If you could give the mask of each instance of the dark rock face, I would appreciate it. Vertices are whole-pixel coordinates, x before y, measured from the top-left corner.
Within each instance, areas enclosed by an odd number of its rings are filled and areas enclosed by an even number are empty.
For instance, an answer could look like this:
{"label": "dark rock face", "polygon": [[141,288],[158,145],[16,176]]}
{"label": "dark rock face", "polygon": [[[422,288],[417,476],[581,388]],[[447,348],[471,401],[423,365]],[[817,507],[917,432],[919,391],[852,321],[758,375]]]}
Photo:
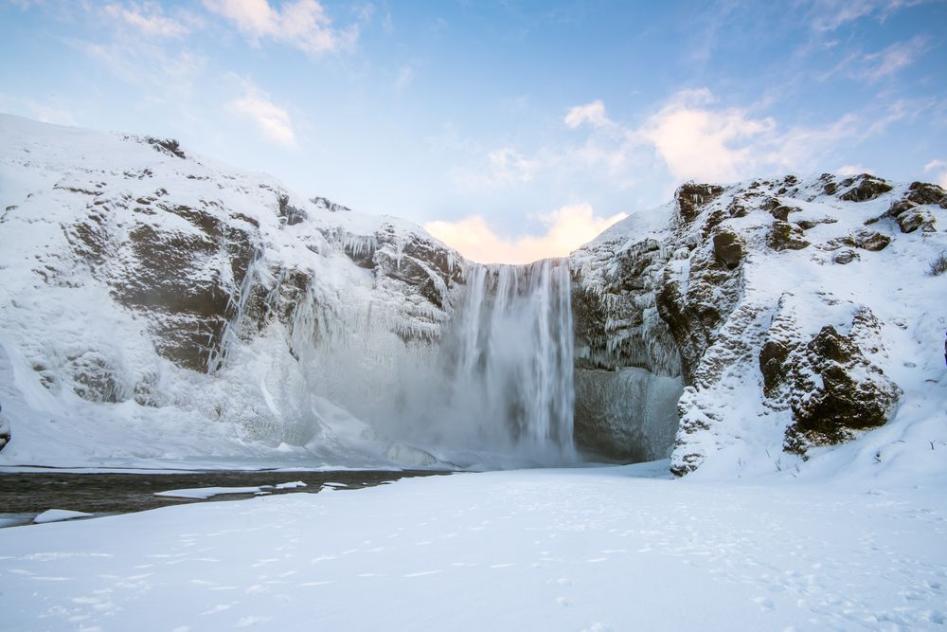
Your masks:
{"label": "dark rock face", "polygon": [[860,256],[854,250],[848,249],[844,249],[833,255],[833,262],[838,264],[845,265],[857,260]]}
{"label": "dark rock face", "polygon": [[286,225],[293,226],[299,224],[308,219],[308,216],[306,212],[290,204],[289,195],[280,195],[278,198],[278,216],[284,221]]}
{"label": "dark rock face", "polygon": [[715,199],[724,192],[724,188],[716,185],[691,183],[687,183],[679,187],[675,195],[678,206],[680,219],[685,223],[693,221],[696,217],[699,210],[702,206]]}
{"label": "dark rock face", "polygon": [[803,236],[803,232],[801,228],[785,221],[775,220],[772,225],[767,242],[770,248],[777,251],[784,250],[801,250],[811,245]]}
{"label": "dark rock face", "polygon": [[713,242],[714,252],[717,262],[723,265],[729,270],[733,270],[739,266],[744,254],[744,249],[742,241],[739,236],[730,231],[721,231],[714,236]]}
{"label": "dark rock face", "polygon": [[[660,339],[663,347],[676,355],[684,389],[677,402],[678,429],[672,456],[672,471],[681,476],[699,467],[721,442],[738,441],[742,422],[726,404],[729,391],[738,391],[758,377],[760,416],[783,415],[788,427],[784,437],[784,450],[805,456],[808,447],[845,441],[890,419],[901,393],[876,364],[884,355],[879,324],[866,306],[857,306],[849,330],[840,325],[850,304],[826,292],[804,298],[787,293],[775,307],[773,298],[751,299],[749,294],[768,296],[747,285],[745,267],[780,250],[800,263],[851,265],[887,247],[894,237],[889,227],[856,228],[847,234],[831,226],[849,218],[835,213],[831,202],[821,216],[804,204],[828,193],[846,202],[864,203],[894,190],[888,182],[868,175],[838,180],[828,174],[812,184],[793,179],[756,181],[738,190],[694,184],[683,185],[675,196],[677,214],[661,237],[633,240],[630,236],[585,247],[596,257],[591,268],[575,264],[573,300],[577,342],[577,389],[576,432],[585,445],[620,458],[636,458],[640,451],[615,449],[643,441],[600,401],[617,380],[614,372],[635,366],[661,376],[658,365],[642,360],[646,340]],[[916,185],[904,194],[905,208],[934,213],[942,197],[937,187]],[[827,326],[813,332],[810,328],[815,317]],[[917,229],[905,219],[903,229]]]}
{"label": "dark rock face", "polygon": [[913,182],[910,186],[905,198],[919,205],[934,205],[938,206],[942,209],[947,209],[947,192],[941,186],[931,183]]}
{"label": "dark rock face", "polygon": [[[92,187],[85,217],[64,229],[74,253],[108,286],[115,301],[143,317],[158,353],[182,368],[203,372],[217,370],[222,360],[222,348],[228,335],[248,340],[273,320],[291,326],[296,308],[310,299],[311,271],[267,265],[263,273],[252,274],[252,267],[259,264],[267,242],[259,221],[242,212],[226,208],[221,201],[202,198],[188,204],[170,202],[171,196],[165,187],[136,197]],[[448,301],[449,287],[462,279],[462,266],[453,266],[453,253],[437,243],[414,234],[401,235],[390,225],[367,239],[374,244],[364,252],[346,251],[356,264],[373,269],[379,283],[392,283],[442,311]],[[95,401],[122,401],[136,395],[134,386],[125,385],[114,377],[119,371],[86,357],[75,363],[74,380],[79,396]],[[293,227],[308,221],[310,215],[291,201],[288,194],[262,183],[259,187],[274,195],[266,206],[273,209],[281,227]],[[164,153],[175,151],[176,144],[148,141]],[[313,253],[321,247],[304,235],[299,240],[308,242]],[[425,318],[423,309],[413,308]],[[433,326],[424,335],[433,335]]]}
{"label": "dark rock face", "polygon": [[333,202],[324,197],[315,197],[310,199],[310,202],[317,208],[326,210],[330,212],[348,212],[352,210],[350,208]]}
{"label": "dark rock face", "polygon": [[856,432],[883,425],[894,411],[902,391],[864,354],[880,350],[880,324],[868,308],[858,309],[853,318],[850,333],[843,335],[833,325],[825,325],[812,339],[806,340],[801,333],[792,309],[786,309],[783,303],[759,355],[759,365],[763,378],[764,395],[769,406],[776,410],[789,409],[793,420],[786,432],[784,449],[804,456],[809,447],[834,444],[853,438]]}
{"label": "dark rock face", "polygon": [[884,180],[867,174],[862,174],[853,178],[847,178],[840,183],[840,188],[847,188],[847,191],[838,196],[841,200],[856,202],[862,202],[872,200],[892,190],[892,186]]}
{"label": "dark rock face", "polygon": [[794,423],[787,429],[785,447],[789,451],[804,454],[810,446],[834,444],[853,438],[854,432],[886,424],[901,394],[900,388],[884,376],[883,372],[864,357],[859,347],[850,337],[842,336],[831,326],[826,326],[806,345],[805,355],[809,365],[821,379],[821,387],[813,384],[797,371],[795,379],[804,381],[796,386],[807,395],[793,398],[791,405]]}

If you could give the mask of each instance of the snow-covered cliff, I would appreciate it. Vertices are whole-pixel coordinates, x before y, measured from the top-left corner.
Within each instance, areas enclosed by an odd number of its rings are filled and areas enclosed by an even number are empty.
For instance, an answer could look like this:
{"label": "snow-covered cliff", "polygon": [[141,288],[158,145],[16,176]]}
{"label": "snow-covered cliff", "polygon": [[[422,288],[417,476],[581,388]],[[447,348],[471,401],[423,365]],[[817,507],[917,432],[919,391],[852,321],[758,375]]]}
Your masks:
{"label": "snow-covered cliff", "polygon": [[482,467],[572,463],[579,452],[633,462],[670,456],[673,472],[723,474],[794,470],[804,462],[935,460],[947,446],[945,375],[941,357],[947,276],[934,274],[930,264],[947,252],[944,191],[935,185],[891,183],[872,177],[761,180],[727,186],[687,183],[665,207],[632,215],[565,259],[515,267],[472,264],[416,226],[396,218],[364,216],[323,198],[304,199],[268,176],[246,173],[196,156],[173,140],[93,132],[0,116],[0,438],[0,464],[259,464]]}
{"label": "snow-covered cliff", "polygon": [[[321,198],[304,200],[267,176],[242,172],[188,154],[176,141],[83,131],[3,115],[0,119],[0,372],[0,401],[16,428],[2,458],[9,463],[74,463],[106,458],[119,462],[196,457],[301,458],[378,463],[391,443],[347,411],[364,414],[391,403],[377,401],[398,363],[408,361],[406,350],[438,337],[449,315],[453,287],[464,277],[458,255],[412,224],[394,218],[359,215]],[[323,355],[317,363],[304,361],[317,341]]]}
{"label": "snow-covered cliff", "polygon": [[[938,186],[924,183],[896,184],[867,175],[845,178],[826,175],[811,179],[756,180],[728,186],[684,184],[672,203],[651,212],[633,215],[572,255],[578,353],[576,427],[580,441],[583,427],[595,429],[591,443],[619,445],[623,437],[638,437],[636,445],[649,456],[672,450],[672,470],[681,475],[699,468],[704,473],[762,472],[797,468],[803,460],[830,452],[869,462],[941,460],[947,445],[947,383],[942,346],[947,323],[947,275],[938,275],[934,263],[947,255],[947,194]],[[603,400],[646,401],[640,413],[627,420],[601,409]],[[826,448],[861,437],[843,451]],[[864,437],[864,430],[886,426]]]}

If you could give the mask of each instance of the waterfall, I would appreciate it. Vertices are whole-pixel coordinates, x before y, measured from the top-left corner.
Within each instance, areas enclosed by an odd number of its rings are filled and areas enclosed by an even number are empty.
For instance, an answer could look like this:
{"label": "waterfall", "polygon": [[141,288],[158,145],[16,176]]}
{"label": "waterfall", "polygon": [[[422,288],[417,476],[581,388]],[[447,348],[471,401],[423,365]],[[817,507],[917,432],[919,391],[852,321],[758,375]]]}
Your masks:
{"label": "waterfall", "polygon": [[[465,283],[456,286],[451,315],[438,339],[404,341],[398,334],[401,315],[399,303],[365,300],[371,278],[364,278],[365,287],[350,285],[345,300],[314,276],[301,299],[283,299],[282,295],[297,287],[254,263],[234,302],[234,316],[212,361],[212,370],[247,376],[246,392],[261,392],[263,401],[253,405],[235,403],[231,415],[243,414],[253,435],[326,454],[333,451],[341,462],[354,462],[367,452],[403,454],[416,447],[454,465],[504,467],[563,464],[575,461],[573,430],[574,402],[573,332],[570,273],[567,260],[545,260],[524,266],[467,264]],[[261,285],[262,313],[281,314],[281,300],[297,300],[288,321],[273,318],[262,333],[241,339],[252,283]]]}
{"label": "waterfall", "polygon": [[468,269],[467,290],[456,317],[443,342],[448,364],[450,408],[461,416],[456,422],[473,424],[488,443],[509,448],[528,457],[548,462],[570,460],[574,457],[573,430],[574,389],[573,328],[571,305],[571,281],[567,260],[544,260],[528,265],[473,265]]}

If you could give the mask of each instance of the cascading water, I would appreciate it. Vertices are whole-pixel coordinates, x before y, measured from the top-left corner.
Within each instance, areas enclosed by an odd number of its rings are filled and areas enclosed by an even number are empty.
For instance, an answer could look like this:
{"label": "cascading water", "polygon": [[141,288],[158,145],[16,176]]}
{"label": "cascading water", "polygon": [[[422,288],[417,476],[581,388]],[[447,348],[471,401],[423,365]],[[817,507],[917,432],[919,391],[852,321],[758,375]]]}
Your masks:
{"label": "cascading water", "polygon": [[[273,322],[249,347],[240,343],[245,300],[235,304],[237,314],[213,363],[224,371],[239,366],[242,374],[258,375],[258,384],[247,387],[262,392],[265,410],[257,406],[246,410],[254,435],[291,446],[301,446],[328,459],[363,464],[367,455],[381,453],[395,461],[435,459],[457,465],[498,467],[560,464],[575,461],[573,434],[574,384],[571,279],[567,260],[547,260],[524,266],[467,264],[465,283],[457,285],[452,314],[438,339],[404,341],[398,334],[399,305],[368,300],[341,300],[315,277],[287,323]],[[265,300],[273,314],[279,311],[281,280],[260,277],[268,291]],[[347,281],[348,293],[366,292],[372,280],[366,272],[362,289],[357,278]]]}
{"label": "cascading water", "polygon": [[449,394],[451,407],[468,423],[478,428],[482,437],[494,445],[507,447],[526,456],[543,461],[560,461],[574,458],[573,429],[574,388],[573,335],[569,269],[567,260],[546,260],[523,266],[501,265],[475,265],[468,270],[467,291],[456,318],[443,344],[450,370]]}

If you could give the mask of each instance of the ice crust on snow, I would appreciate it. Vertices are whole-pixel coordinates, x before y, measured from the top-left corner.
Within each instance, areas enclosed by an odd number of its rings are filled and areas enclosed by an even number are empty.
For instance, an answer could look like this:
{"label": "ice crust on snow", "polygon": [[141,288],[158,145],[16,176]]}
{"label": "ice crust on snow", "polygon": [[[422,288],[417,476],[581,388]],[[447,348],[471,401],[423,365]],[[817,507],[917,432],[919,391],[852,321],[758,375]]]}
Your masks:
{"label": "ice crust on snow", "polygon": [[37,515],[33,518],[33,523],[37,524],[41,524],[71,520],[79,518],[87,518],[93,515],[89,513],[69,510],[57,509],[49,509]]}

